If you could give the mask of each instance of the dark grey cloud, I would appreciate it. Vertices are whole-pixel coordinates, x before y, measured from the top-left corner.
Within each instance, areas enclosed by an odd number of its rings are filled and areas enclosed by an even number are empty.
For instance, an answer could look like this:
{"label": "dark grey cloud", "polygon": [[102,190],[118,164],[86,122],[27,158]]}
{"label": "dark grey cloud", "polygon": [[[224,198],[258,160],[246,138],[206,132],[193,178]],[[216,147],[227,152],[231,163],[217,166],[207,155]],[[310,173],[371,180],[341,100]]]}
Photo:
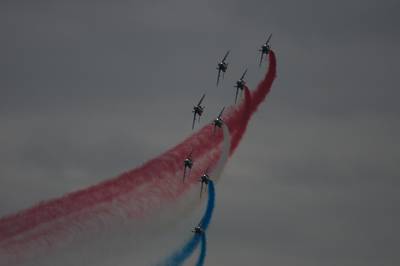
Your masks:
{"label": "dark grey cloud", "polygon": [[[2,127],[0,138],[0,215],[16,211],[32,204],[105,179],[133,167],[158,154],[190,134],[190,107],[206,90],[207,120],[234,99],[233,82],[247,66],[250,86],[254,87],[263,74],[257,65],[257,50],[269,32],[273,33],[272,45],[278,56],[278,78],[266,103],[254,117],[241,145],[229,165],[221,182],[217,187],[218,201],[214,222],[210,230],[208,261],[210,265],[272,264],[277,265],[398,265],[400,259],[395,249],[398,238],[395,227],[398,223],[399,153],[399,84],[398,79],[400,4],[396,1],[185,1],[4,1],[0,3],[0,120]],[[232,49],[229,72],[221,87],[215,88],[215,64],[227,49]]]}

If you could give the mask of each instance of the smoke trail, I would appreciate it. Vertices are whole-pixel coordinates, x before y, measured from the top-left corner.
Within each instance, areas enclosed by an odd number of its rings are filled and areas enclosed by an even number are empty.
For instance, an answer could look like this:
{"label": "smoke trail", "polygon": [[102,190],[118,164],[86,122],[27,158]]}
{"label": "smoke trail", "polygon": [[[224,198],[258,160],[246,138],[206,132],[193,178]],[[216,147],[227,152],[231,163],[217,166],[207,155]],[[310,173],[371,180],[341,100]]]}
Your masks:
{"label": "smoke trail", "polygon": [[273,82],[276,77],[276,58],[274,52],[271,50],[269,53],[269,70],[263,80],[258,84],[257,88],[253,91],[251,96],[252,98],[252,102],[250,106],[251,107],[250,111],[252,115],[256,110],[257,110],[259,106],[264,100],[268,93],[270,92],[272,85]]}
{"label": "smoke trail", "polygon": [[229,119],[225,120],[230,130],[232,138],[231,143],[231,148],[230,155],[232,155],[238,146],[247,128],[248,123],[254,113],[255,113],[259,106],[265,99],[267,95],[270,91],[273,82],[276,77],[276,58],[274,52],[271,50],[269,53],[269,65],[268,70],[262,81],[258,85],[256,90],[250,93],[249,89],[246,85],[244,89],[245,95],[244,100],[239,107],[239,108],[229,113]]}
{"label": "smoke trail", "polygon": [[168,266],[178,266],[183,264],[192,254],[196,248],[200,240],[200,234],[196,234],[188,240],[179,251],[175,253],[163,263],[159,266],[163,265]]}
{"label": "smoke trail", "polygon": [[[187,193],[189,189],[197,185],[197,177],[201,175],[204,170],[209,167],[213,169],[218,161],[221,149],[222,134],[217,134],[211,139],[212,126],[205,126],[202,130],[178,146],[139,168],[124,174],[117,178],[77,192],[69,194],[61,198],[42,203],[32,208],[0,220],[0,250],[14,249],[22,246],[42,244],[46,246],[54,244],[59,238],[66,237],[82,228],[86,229],[94,225],[102,226],[107,223],[107,219],[119,216],[130,219],[148,215]],[[192,148],[196,151],[196,166],[193,170],[190,178],[183,184],[177,176],[181,176],[182,166],[182,161]]]}
{"label": "smoke trail", "polygon": [[[190,257],[200,242],[204,245],[206,245],[201,241],[205,241],[202,236],[205,234],[194,234],[181,248],[163,262],[161,265],[180,265]],[[220,159],[214,170],[210,175],[213,180],[218,181],[222,173],[222,171],[228,159],[230,148],[230,135],[227,127],[224,123],[222,126],[223,136],[222,150],[221,154]],[[215,190],[214,183],[211,179],[208,186],[208,201],[205,213],[204,214],[200,221],[201,228],[206,231],[210,223],[215,204]],[[201,260],[204,262],[205,257]],[[205,253],[202,255],[205,256]]]}
{"label": "smoke trail", "polygon": [[211,221],[212,216],[215,204],[215,191],[214,184],[212,180],[211,179],[208,185],[208,202],[206,210],[201,220],[200,225],[201,223],[201,228],[205,231],[207,230],[209,225]]}
{"label": "smoke trail", "polygon": [[200,244],[201,242],[200,248],[200,252],[199,257],[196,263],[196,266],[200,266],[204,265],[206,254],[206,234],[202,234]]}
{"label": "smoke trail", "polygon": [[216,182],[218,181],[221,176],[223,170],[229,158],[229,154],[231,149],[231,136],[228,127],[224,124],[222,125],[223,139],[222,146],[219,161],[216,165],[214,169],[210,174],[211,174],[211,178]]}
{"label": "smoke trail", "polygon": [[[204,214],[199,225],[205,232],[201,234],[194,234],[179,250],[175,252],[162,263],[161,265],[175,266],[182,265],[184,261],[188,259],[191,256],[201,240],[206,241],[200,236],[205,234],[211,221],[212,216],[215,204],[215,190],[213,181],[210,181],[208,185],[208,201],[206,209]],[[201,263],[201,255],[199,260]],[[205,250],[203,255],[205,257]],[[202,245],[206,245],[203,242]],[[204,258],[202,260],[204,263]]]}
{"label": "smoke trail", "polygon": [[[55,247],[79,239],[81,232],[99,232],[108,227],[113,227],[120,222],[138,220],[153,216],[169,206],[190,195],[192,190],[198,187],[197,177],[201,175],[205,169],[209,168],[213,172],[217,172],[217,163],[222,155],[223,135],[219,129],[211,139],[213,129],[212,125],[207,125],[181,143],[154,159],[133,170],[124,173],[117,177],[93,186],[71,193],[59,198],[40,203],[33,207],[0,219],[0,264],[10,256],[20,258],[30,250],[41,250]],[[269,54],[270,66],[265,77],[258,86],[256,91],[251,92],[245,87],[245,98],[240,104],[227,110],[223,117],[232,137],[229,156],[233,154],[245,132],[249,120],[269,91],[276,74],[276,59],[272,50]],[[189,178],[182,185],[181,178],[183,172],[182,161],[193,148],[195,152],[195,165]],[[218,179],[219,174],[212,178]],[[192,201],[191,206],[197,205]]]}

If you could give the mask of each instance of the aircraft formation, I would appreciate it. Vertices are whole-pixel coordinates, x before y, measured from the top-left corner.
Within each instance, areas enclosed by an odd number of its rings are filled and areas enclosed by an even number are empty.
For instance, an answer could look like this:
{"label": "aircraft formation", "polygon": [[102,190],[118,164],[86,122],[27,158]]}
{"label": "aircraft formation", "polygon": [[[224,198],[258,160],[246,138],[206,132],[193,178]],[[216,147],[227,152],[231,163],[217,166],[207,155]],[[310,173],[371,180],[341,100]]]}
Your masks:
{"label": "aircraft formation", "polygon": [[[222,73],[222,80],[224,80],[225,73],[227,72],[229,63],[227,62],[230,51],[229,49],[225,54],[221,61],[217,62],[217,75],[216,86],[220,85],[221,75]],[[193,106],[192,114],[193,113],[192,129],[193,131],[197,118],[197,122],[200,123],[200,118],[203,113],[205,108],[202,104],[206,95],[204,93],[196,105]],[[194,165],[193,154],[193,150],[192,150],[183,161],[183,182],[185,182],[185,178],[190,176],[191,169]],[[236,88],[235,101],[235,105],[236,103],[240,92],[241,95],[246,84],[245,77],[247,73],[248,69],[246,68],[243,73],[239,80],[235,82],[234,88]],[[271,49],[270,42],[272,35],[271,33],[268,37],[266,42],[261,46],[259,50],[260,54],[259,67],[261,67],[263,60],[269,53]],[[203,190],[207,190],[208,184],[211,180],[207,169],[201,177],[199,177],[199,182],[201,183],[200,192],[200,198],[201,198]],[[222,117],[225,107],[223,107],[218,116],[214,119],[212,123],[214,127],[213,130],[213,135],[215,135],[217,128],[221,128],[224,122]],[[200,223],[199,225],[193,228],[192,232],[196,234],[201,234],[205,233]]]}

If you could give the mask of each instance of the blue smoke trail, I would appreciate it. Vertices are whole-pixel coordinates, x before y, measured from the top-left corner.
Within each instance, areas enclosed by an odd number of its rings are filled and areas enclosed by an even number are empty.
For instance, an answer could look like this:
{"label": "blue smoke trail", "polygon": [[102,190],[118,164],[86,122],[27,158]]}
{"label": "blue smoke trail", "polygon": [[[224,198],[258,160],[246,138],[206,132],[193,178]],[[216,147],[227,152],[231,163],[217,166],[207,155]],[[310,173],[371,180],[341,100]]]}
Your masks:
{"label": "blue smoke trail", "polygon": [[198,260],[196,264],[196,266],[203,266],[205,261],[206,253],[206,234],[202,234],[201,237],[201,247],[200,254]]}
{"label": "blue smoke trail", "polygon": [[208,186],[208,200],[207,207],[203,216],[201,220],[200,225],[204,232],[203,234],[195,234],[184,244],[182,248],[175,252],[164,261],[161,265],[175,266],[182,265],[184,261],[190,257],[198,245],[201,240],[202,242],[202,247],[198,261],[196,265],[203,265],[204,263],[206,252],[205,253],[206,245],[206,241],[205,234],[208,227],[211,221],[212,216],[215,204],[215,191],[214,184],[210,179]]}
{"label": "blue smoke trail", "polygon": [[205,231],[206,231],[210,223],[215,204],[215,189],[213,181],[210,180],[208,186],[208,202],[206,210],[201,220],[201,228]]}

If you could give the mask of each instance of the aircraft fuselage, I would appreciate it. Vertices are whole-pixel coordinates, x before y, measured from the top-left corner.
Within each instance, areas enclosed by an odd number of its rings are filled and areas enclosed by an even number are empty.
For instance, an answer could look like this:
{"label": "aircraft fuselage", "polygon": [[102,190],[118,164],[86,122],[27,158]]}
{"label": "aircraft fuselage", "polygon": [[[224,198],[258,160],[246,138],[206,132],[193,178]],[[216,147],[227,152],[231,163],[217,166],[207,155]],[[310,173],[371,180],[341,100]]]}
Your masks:
{"label": "aircraft fuselage", "polygon": [[192,168],[193,164],[193,161],[190,159],[188,158],[184,160],[184,166],[190,168]]}

